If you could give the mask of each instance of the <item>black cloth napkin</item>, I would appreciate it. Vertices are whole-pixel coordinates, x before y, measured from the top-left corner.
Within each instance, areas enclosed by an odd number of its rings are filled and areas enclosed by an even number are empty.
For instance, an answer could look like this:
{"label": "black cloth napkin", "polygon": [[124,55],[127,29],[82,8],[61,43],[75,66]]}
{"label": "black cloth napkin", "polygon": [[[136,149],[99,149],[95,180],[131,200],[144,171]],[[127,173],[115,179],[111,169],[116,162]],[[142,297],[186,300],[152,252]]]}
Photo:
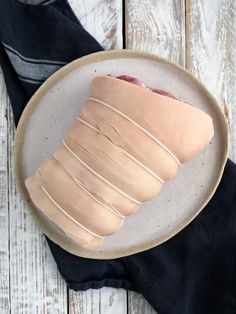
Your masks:
{"label": "black cloth napkin", "polygon": [[80,57],[103,49],[95,39],[84,29],[71,9],[67,1],[63,0],[50,0],[46,1],[38,0],[0,0],[0,60],[13,110],[15,121],[17,123],[24,108],[29,99],[42,83],[54,72],[67,63]]}
{"label": "black cloth napkin", "polygon": [[[211,201],[197,218],[181,232],[169,241],[153,249],[127,257],[110,260],[93,260],[77,257],[67,252],[48,239],[47,240],[60,272],[70,288],[76,290],[96,289],[105,286],[135,290],[142,293],[159,314],[232,314],[236,312],[236,166],[228,160],[220,185]],[[77,19],[66,0],[0,0],[0,62],[5,79],[13,110],[16,125],[28,100],[46,78],[63,65],[79,57],[103,49],[93,37],[85,31]]]}

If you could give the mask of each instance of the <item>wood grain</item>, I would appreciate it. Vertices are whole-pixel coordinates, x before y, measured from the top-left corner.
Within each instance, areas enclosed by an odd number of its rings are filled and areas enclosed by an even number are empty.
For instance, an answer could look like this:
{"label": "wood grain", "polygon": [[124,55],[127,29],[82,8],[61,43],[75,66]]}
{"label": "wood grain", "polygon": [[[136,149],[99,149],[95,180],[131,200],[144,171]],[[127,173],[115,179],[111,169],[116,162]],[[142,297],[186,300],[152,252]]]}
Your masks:
{"label": "wood grain", "polygon": [[9,227],[8,212],[8,181],[7,170],[8,166],[7,161],[7,103],[6,89],[3,81],[3,77],[0,69],[0,235],[1,233],[0,240],[0,313],[5,314],[9,313],[10,308],[9,291],[10,293],[9,278],[9,232],[8,225]]}
{"label": "wood grain", "polygon": [[187,0],[186,15],[187,53],[187,66],[190,71],[204,83],[213,94],[228,117],[230,126],[230,155],[236,161],[236,109],[235,105],[236,101],[236,59],[235,55],[236,51],[236,2],[233,0],[204,1],[206,0]]}
{"label": "wood grain", "polygon": [[9,150],[8,148],[9,171],[9,196],[10,244],[10,283],[11,313],[24,314],[35,314],[50,313],[67,314],[67,289],[57,270],[56,266],[45,240],[42,234],[31,217],[29,212],[26,208],[15,185],[13,163],[12,161],[14,141],[13,140],[15,131],[10,104],[8,110],[8,122],[9,120],[8,136]]}
{"label": "wood grain", "polygon": [[71,290],[70,297],[70,314],[91,314],[89,313],[98,314],[102,314],[100,313],[109,314],[127,314],[127,296],[126,292],[122,289],[103,288],[99,290],[95,290],[89,289],[86,293],[80,292],[72,292]]}
{"label": "wood grain", "polygon": [[[236,161],[236,83],[236,60],[235,56],[236,44],[236,2],[232,0],[186,0],[186,19],[185,15],[185,0],[126,0],[126,22],[125,37],[126,47],[155,53],[179,64],[184,65],[208,87],[215,96],[228,117],[231,131],[230,139],[231,149],[230,154]],[[6,93],[4,85],[0,74],[0,229],[1,233],[0,242],[0,314],[10,313],[11,302],[11,313],[37,314],[52,313],[67,314],[67,297],[66,286],[57,271],[55,263],[39,230],[30,217],[20,198],[15,185],[12,164],[14,126],[11,112],[4,113],[9,109],[6,100]],[[100,42],[105,49],[122,48],[122,0],[69,0],[72,7],[85,28]],[[127,313],[127,295],[125,291],[108,288],[104,288],[100,290],[90,290],[86,292],[68,292],[69,310],[70,314],[111,313]],[[140,295],[129,291],[128,314],[151,314],[155,312],[147,302]]]}
{"label": "wood grain", "polygon": [[[122,0],[82,0],[84,1],[69,0],[70,4],[81,23],[90,34],[95,37],[98,41],[106,50],[122,48],[123,41],[122,30]],[[100,290],[91,290],[83,292],[79,292],[69,291],[69,312],[72,314],[82,313],[80,314],[99,313],[107,314],[112,313],[120,314],[127,313],[127,294],[125,290],[118,290],[110,288],[104,288]]]}
{"label": "wood grain", "polygon": [[[181,0],[177,1],[173,0],[168,0],[164,1],[160,0],[126,0],[126,47],[132,49],[140,50],[156,54],[160,56],[168,59],[185,67],[185,1]],[[136,314],[140,313],[145,314],[156,313],[143,297],[139,294],[132,292],[128,292],[128,313],[132,314]]]}
{"label": "wood grain", "polygon": [[107,50],[114,49],[118,49],[122,48],[123,39],[122,32],[122,0],[83,0],[79,1],[75,0],[69,0],[70,4],[78,18],[81,23],[89,33],[93,35],[102,46]]}
{"label": "wood grain", "polygon": [[147,314],[155,314],[156,312],[146,300],[142,295],[135,292],[129,292],[128,312],[130,314],[140,314],[138,313]]}
{"label": "wood grain", "polygon": [[126,47],[129,48],[153,53],[168,59],[181,65],[185,65],[185,9],[184,0],[174,1],[176,0],[144,0],[126,0]]}

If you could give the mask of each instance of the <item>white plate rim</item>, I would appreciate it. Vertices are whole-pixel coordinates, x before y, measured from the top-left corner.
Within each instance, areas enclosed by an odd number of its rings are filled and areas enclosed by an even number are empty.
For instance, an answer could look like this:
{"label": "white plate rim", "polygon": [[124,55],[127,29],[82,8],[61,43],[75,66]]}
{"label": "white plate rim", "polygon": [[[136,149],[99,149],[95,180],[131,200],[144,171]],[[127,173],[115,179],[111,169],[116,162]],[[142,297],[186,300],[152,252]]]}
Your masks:
{"label": "white plate rim", "polygon": [[[228,126],[226,118],[216,100],[208,90],[203,83],[198,80],[187,70],[178,65],[158,56],[144,52],[127,49],[125,50],[115,50],[98,52],[79,58],[64,66],[57,71],[46,80],[39,88],[31,98],[27,104],[22,114],[15,134],[14,155],[14,169],[17,186],[32,216],[38,224],[43,233],[51,240],[72,254],[80,257],[106,259],[117,258],[130,255],[150,249],[163,243],[174,236],[182,230],[197,217],[199,213],[203,210],[214,194],[220,182],[228,156]],[[68,242],[65,242],[61,236],[55,234],[51,229],[46,226],[44,221],[36,212],[32,203],[29,199],[28,193],[24,184],[22,177],[22,149],[27,127],[27,122],[31,115],[43,96],[51,87],[78,67],[95,62],[105,60],[113,59],[116,58],[145,58],[149,59],[170,65],[178,69],[194,82],[207,96],[221,120],[222,126],[222,134],[224,139],[221,166],[218,170],[218,174],[216,178],[215,184],[204,203],[185,220],[166,235],[139,246],[134,246],[131,248],[113,252],[111,251],[96,251],[80,248],[74,245],[68,245]]]}

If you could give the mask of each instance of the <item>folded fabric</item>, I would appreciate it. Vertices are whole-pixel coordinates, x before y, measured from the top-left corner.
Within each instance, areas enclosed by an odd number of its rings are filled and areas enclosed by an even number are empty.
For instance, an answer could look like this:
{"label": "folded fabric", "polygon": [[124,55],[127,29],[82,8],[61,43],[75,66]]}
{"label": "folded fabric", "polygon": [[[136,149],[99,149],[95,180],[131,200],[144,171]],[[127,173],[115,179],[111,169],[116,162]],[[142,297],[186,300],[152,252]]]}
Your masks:
{"label": "folded fabric", "polygon": [[48,77],[62,66],[71,61],[80,57],[103,49],[100,45],[82,26],[71,9],[67,1],[63,0],[51,1],[27,0],[0,0],[0,37],[1,41],[0,50],[0,60],[13,110],[16,125],[27,102],[32,95],[38,88]]}
{"label": "folded fabric", "polygon": [[[196,314],[200,313],[229,314],[236,312],[236,286],[235,282],[236,274],[236,192],[235,188],[236,180],[236,166],[229,160],[219,187],[213,198],[203,211],[187,228],[170,240],[158,247],[135,255],[113,260],[92,260],[74,256],[65,251],[48,239],[47,240],[60,272],[67,282],[69,287],[75,290],[83,290],[108,286],[135,290],[143,294],[155,309],[161,314]],[[0,0],[0,60],[12,106],[16,125],[28,100],[46,78],[63,65],[81,56],[103,49],[93,37],[84,30],[66,0]]]}
{"label": "folded fabric", "polygon": [[110,260],[94,260],[76,257],[64,251],[60,247],[48,240],[50,248],[57,263],[59,270],[68,283],[69,288],[76,290],[86,290],[90,288],[100,288],[104,286],[134,290],[143,294],[159,314],[231,314],[236,313],[236,192],[236,165],[228,159],[221,182],[213,198],[199,216],[187,227],[173,238],[159,246],[150,250],[122,258]]}

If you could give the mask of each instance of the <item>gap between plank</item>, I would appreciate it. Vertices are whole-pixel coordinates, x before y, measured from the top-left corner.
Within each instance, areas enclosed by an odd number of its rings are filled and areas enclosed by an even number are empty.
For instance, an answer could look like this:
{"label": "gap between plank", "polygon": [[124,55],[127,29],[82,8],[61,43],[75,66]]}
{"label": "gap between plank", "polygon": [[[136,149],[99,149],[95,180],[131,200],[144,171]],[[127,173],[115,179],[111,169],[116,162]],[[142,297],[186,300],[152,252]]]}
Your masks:
{"label": "gap between plank", "polygon": [[126,49],[126,28],[127,30],[126,20],[127,4],[127,0],[122,0],[122,33],[123,45],[123,49]]}
{"label": "gap between plank", "polygon": [[[11,163],[10,154],[10,136],[11,136],[10,132],[7,132],[7,188],[8,200],[7,204],[8,208],[7,207],[8,213],[8,253],[9,271],[8,275],[9,295],[9,314],[11,314],[11,275],[10,277],[11,271],[11,257],[10,253],[11,245],[11,236],[10,231],[11,233],[10,222],[10,161]],[[7,92],[6,93],[6,107],[7,113],[6,111],[7,127],[7,131],[9,130],[9,126],[10,126],[9,122],[11,117],[10,116],[10,103]]]}
{"label": "gap between plank", "polygon": [[188,34],[188,25],[187,20],[188,22],[188,18],[187,13],[188,15],[187,4],[188,0],[183,0],[181,3],[181,8],[183,4],[183,8],[181,9],[182,13],[181,15],[184,20],[181,23],[184,28],[183,30],[182,28],[182,34],[183,38],[181,39],[185,42],[182,45],[182,50],[184,60],[183,61],[183,67],[187,69],[188,66],[187,61],[188,55],[187,57],[188,42],[187,44]]}

